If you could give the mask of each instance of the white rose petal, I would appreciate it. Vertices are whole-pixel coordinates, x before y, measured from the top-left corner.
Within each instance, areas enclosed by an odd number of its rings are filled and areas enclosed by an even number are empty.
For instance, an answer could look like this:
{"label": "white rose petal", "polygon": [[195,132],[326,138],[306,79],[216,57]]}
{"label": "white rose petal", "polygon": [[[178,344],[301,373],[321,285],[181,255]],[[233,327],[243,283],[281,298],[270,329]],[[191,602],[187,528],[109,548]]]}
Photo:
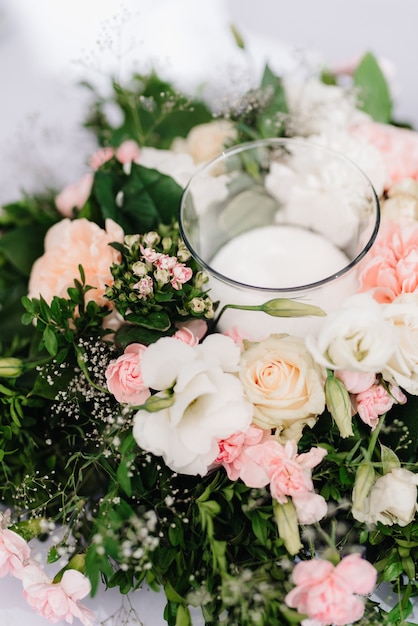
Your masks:
{"label": "white rose petal", "polygon": [[340,369],[355,372],[381,372],[396,349],[396,334],[392,324],[384,318],[382,305],[378,304],[369,294],[357,294],[345,302],[342,308],[326,318],[317,337],[309,336],[306,340],[307,347],[316,361],[325,367],[336,370]]}
{"label": "white rose petal", "polygon": [[401,468],[395,468],[390,472],[378,478],[365,501],[361,510],[352,509],[353,516],[360,522],[375,523],[380,522],[385,525],[399,524],[401,526],[405,526],[411,522],[414,518],[417,510],[417,493],[418,475],[408,470]]}
{"label": "white rose petal", "polygon": [[418,294],[412,293],[401,295],[391,303],[384,306],[384,314],[386,319],[392,323],[397,333],[397,347],[395,351],[391,356],[382,371],[383,377],[387,380],[401,387],[413,395],[418,395]]}

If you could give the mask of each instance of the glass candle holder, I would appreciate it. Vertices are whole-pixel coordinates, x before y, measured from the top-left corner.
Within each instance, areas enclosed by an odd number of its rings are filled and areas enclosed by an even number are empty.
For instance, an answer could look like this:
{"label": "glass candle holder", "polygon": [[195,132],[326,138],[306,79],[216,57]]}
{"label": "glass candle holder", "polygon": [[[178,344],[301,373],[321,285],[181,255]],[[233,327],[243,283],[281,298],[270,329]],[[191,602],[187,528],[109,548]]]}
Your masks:
{"label": "glass candle holder", "polygon": [[[303,139],[270,139],[245,143],[229,149],[199,170],[191,179],[182,196],[179,219],[181,236],[192,255],[208,275],[212,299],[220,302],[218,311],[226,304],[256,306],[274,299],[290,299],[319,307],[327,314],[339,308],[342,302],[357,291],[359,266],[373,244],[377,234],[380,220],[379,201],[370,181],[360,168],[343,154]],[[261,311],[244,311],[227,309],[218,322],[218,330],[224,331],[234,328],[246,338],[259,340],[273,333],[287,333],[305,336],[319,327],[322,317],[273,317]]]}

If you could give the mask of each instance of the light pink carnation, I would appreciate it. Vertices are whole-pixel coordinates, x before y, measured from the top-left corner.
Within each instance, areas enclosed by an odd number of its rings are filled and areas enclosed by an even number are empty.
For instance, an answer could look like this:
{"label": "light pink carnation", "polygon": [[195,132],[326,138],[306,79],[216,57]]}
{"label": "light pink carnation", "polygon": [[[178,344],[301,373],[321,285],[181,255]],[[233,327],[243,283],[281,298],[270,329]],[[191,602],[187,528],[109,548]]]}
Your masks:
{"label": "light pink carnation", "polygon": [[86,301],[94,301],[100,305],[109,305],[109,301],[104,296],[106,287],[113,284],[113,278],[110,271],[110,266],[120,260],[120,253],[108,244],[117,241],[123,243],[123,230],[111,219],[106,220],[106,230],[101,229],[98,225],[84,218],[74,220],[64,219],[50,228],[45,239],[45,254],[34,262],[29,283],[29,297],[38,298],[41,294],[45,300],[50,303],[54,295],[67,298],[67,289],[74,286],[74,279],[80,279],[79,264],[83,266],[86,284],[94,287],[86,293]]}
{"label": "light pink carnation", "polygon": [[115,151],[115,155],[117,160],[123,164],[138,160],[140,155],[140,149],[137,143],[133,140],[125,140]]}
{"label": "light pink carnation", "polygon": [[383,385],[374,384],[368,389],[363,391],[356,395],[355,402],[358,414],[362,421],[368,425],[374,430],[379,421],[379,417],[389,411],[395,402],[404,403],[408,399],[399,388],[394,389],[394,394],[389,393]]}
{"label": "light pink carnation", "polygon": [[141,362],[142,356],[147,348],[143,345],[138,343],[134,343],[127,346],[123,354],[118,358],[110,363],[105,373],[108,389],[115,397],[118,402],[135,406],[143,404],[150,395],[150,389],[143,384],[141,372]]}
{"label": "light pink carnation", "polygon": [[368,594],[372,592],[376,582],[377,572],[372,565],[358,554],[352,554],[345,557],[335,566],[329,561],[318,559],[299,562],[294,568],[292,577],[296,587],[287,594],[285,601],[288,606],[297,609],[299,613],[307,615],[310,619],[317,620],[325,626],[345,626],[359,620],[364,614],[364,601],[355,594]]}
{"label": "light pink carnation", "polygon": [[114,149],[111,147],[103,147],[105,148],[100,148],[92,154],[90,161],[90,165],[93,170],[97,170],[106,162],[113,158],[114,154]]}
{"label": "light pink carnation", "polygon": [[251,426],[244,432],[238,432],[226,439],[219,440],[219,454],[215,462],[221,464],[225,469],[230,480],[235,481],[240,478],[247,486],[254,488],[259,488],[268,484],[269,480],[269,476],[264,468],[257,460],[246,454],[247,450],[251,447],[272,439],[270,432],[255,426]]}
{"label": "light pink carnation", "polygon": [[417,132],[406,129],[374,122],[367,122],[356,126],[351,129],[351,135],[365,139],[379,150],[383,157],[387,172],[387,176],[385,187],[388,188],[393,184],[406,178],[418,179],[418,134]]}
{"label": "light pink carnation", "polygon": [[313,484],[311,474],[311,469],[320,463],[327,453],[325,449],[315,447],[305,453],[298,454],[296,442],[292,440],[287,441],[284,445],[273,439],[271,439],[252,448],[247,452],[254,460],[264,467],[270,479],[270,488],[272,496],[283,504],[287,502],[287,496],[295,496],[313,491]]}
{"label": "light pink carnation", "polygon": [[374,298],[381,303],[391,303],[399,294],[416,292],[418,285],[418,224],[403,224],[398,222],[384,221],[377,238],[360,273],[360,292],[370,291]]}
{"label": "light pink carnation", "polygon": [[93,183],[93,174],[89,173],[86,173],[77,181],[66,186],[55,198],[55,203],[58,210],[64,217],[72,217],[74,209],[80,209],[83,207],[90,195]]}
{"label": "light pink carnation", "polygon": [[30,549],[27,542],[19,535],[13,531],[6,528],[0,528],[0,577],[3,577],[9,574],[19,578],[26,562],[30,557]]}
{"label": "light pink carnation", "polygon": [[25,568],[22,576],[23,594],[29,605],[38,613],[51,622],[56,623],[63,620],[72,625],[74,618],[78,618],[84,626],[93,626],[95,622],[95,615],[78,601],[89,594],[91,587],[90,583],[86,577],[78,571],[71,569],[64,572],[62,579],[59,583],[54,583],[47,576],[40,566],[33,562]]}

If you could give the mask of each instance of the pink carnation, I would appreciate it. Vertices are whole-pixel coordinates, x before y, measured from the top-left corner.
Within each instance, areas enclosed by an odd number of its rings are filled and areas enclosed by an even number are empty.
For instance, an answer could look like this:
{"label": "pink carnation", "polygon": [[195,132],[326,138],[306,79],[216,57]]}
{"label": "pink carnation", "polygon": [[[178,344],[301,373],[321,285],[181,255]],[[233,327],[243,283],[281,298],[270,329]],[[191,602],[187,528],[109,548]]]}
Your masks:
{"label": "pink carnation", "polygon": [[299,562],[294,568],[292,577],[296,587],[287,594],[285,601],[288,606],[297,609],[299,613],[307,615],[309,619],[317,620],[325,626],[345,626],[359,620],[364,614],[364,601],[355,594],[368,594],[372,592],[376,582],[377,572],[372,565],[358,554],[352,554],[345,557],[335,566],[329,561],[317,559]]}
{"label": "pink carnation", "polygon": [[238,432],[226,439],[222,439],[218,441],[219,449],[219,453],[215,463],[221,464],[225,469],[230,480],[235,481],[240,478],[248,487],[258,488],[267,485],[269,481],[269,477],[262,464],[260,464],[256,458],[252,458],[247,452],[252,446],[260,445],[264,442],[272,439],[270,432],[254,426],[250,426],[245,432]]}
{"label": "pink carnation", "polygon": [[390,303],[400,294],[416,292],[418,285],[418,224],[404,224],[397,222],[387,221],[382,223],[381,229],[375,242],[360,273],[360,292],[370,291],[375,299],[381,303]]}
{"label": "pink carnation", "polygon": [[114,154],[114,149],[111,147],[103,147],[105,148],[100,148],[91,156],[90,163],[91,168],[96,171],[106,162],[113,158]]}
{"label": "pink carnation", "polygon": [[367,140],[371,144],[377,148],[383,157],[387,172],[387,179],[384,187],[389,188],[393,184],[406,178],[418,179],[418,134],[417,132],[406,129],[374,122],[368,122],[357,125],[351,129],[351,134]]}
{"label": "pink carnation", "polygon": [[25,568],[22,576],[23,594],[29,605],[38,613],[54,624],[63,620],[72,625],[74,617],[79,619],[84,626],[93,626],[95,622],[94,614],[78,601],[89,594],[91,588],[90,583],[86,577],[78,571],[71,569],[65,571],[60,583],[53,583],[46,575],[40,566],[33,562]]}
{"label": "pink carnation", "polygon": [[118,402],[131,405],[142,405],[150,395],[150,390],[143,383],[141,372],[141,362],[142,356],[146,350],[146,346],[136,343],[134,343],[127,346],[123,355],[110,363],[105,373],[108,389],[115,397]]}
{"label": "pink carnation", "polygon": [[67,291],[69,287],[74,287],[74,279],[80,279],[79,264],[83,266],[87,286],[94,287],[86,293],[86,301],[94,301],[100,305],[108,305],[109,301],[104,296],[107,286],[113,284],[113,278],[109,267],[114,263],[119,262],[120,253],[108,244],[116,241],[123,242],[123,230],[111,219],[106,220],[106,230],[101,229],[97,224],[84,218],[74,220],[64,219],[50,228],[45,239],[45,252],[33,265],[29,283],[29,298],[37,298],[41,295],[50,304],[54,295],[65,298],[69,297]]}
{"label": "pink carnation", "polygon": [[72,217],[75,209],[81,209],[89,198],[93,183],[93,175],[90,173],[86,173],[76,182],[68,185],[56,196],[55,203],[58,210],[64,217]]}
{"label": "pink carnation", "polygon": [[406,397],[398,387],[392,396],[383,385],[374,384],[368,389],[358,393],[355,399],[356,408],[359,416],[363,422],[370,426],[373,431],[379,421],[379,417],[389,411],[395,402],[406,403]]}
{"label": "pink carnation", "polygon": [[309,452],[298,454],[296,442],[290,439],[283,445],[272,439],[251,448],[247,453],[266,470],[270,480],[271,495],[283,504],[288,501],[287,496],[295,496],[313,491],[313,484],[311,474],[311,469],[320,463],[326,454],[326,449],[313,447]]}
{"label": "pink carnation", "polygon": [[116,158],[119,162],[123,164],[138,160],[140,155],[140,149],[137,143],[133,140],[126,140],[115,150],[115,154]]}
{"label": "pink carnation", "polygon": [[30,549],[27,542],[19,535],[13,531],[6,528],[0,528],[0,578],[10,574],[19,578],[27,560],[30,558]]}

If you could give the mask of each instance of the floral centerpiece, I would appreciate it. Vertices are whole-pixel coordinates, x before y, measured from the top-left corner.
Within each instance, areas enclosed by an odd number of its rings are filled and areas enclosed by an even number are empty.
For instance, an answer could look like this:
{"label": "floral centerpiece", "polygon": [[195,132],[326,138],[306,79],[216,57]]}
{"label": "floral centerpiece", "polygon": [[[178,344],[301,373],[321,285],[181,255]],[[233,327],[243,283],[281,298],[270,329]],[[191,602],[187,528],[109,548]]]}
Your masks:
{"label": "floral centerpiece", "polygon": [[[100,581],[125,593],[147,584],[166,593],[165,619],[170,626],[191,625],[190,606],[200,607],[206,624],[291,625],[406,624],[417,590],[415,565],[418,555],[417,482],[418,309],[417,305],[418,187],[418,135],[392,122],[390,90],[374,57],[367,53],[347,82],[328,72],[302,83],[281,79],[267,66],[259,86],[216,111],[200,100],[180,93],[156,75],[134,76],[130,85],[115,84],[111,98],[96,95],[85,124],[96,134],[100,146],[82,178],[64,189],[26,197],[4,207],[1,215],[0,270],[0,451],[1,471],[0,576],[17,576],[29,604],[49,621],[96,623],[81,599],[97,591]],[[357,293],[325,320],[318,333],[306,338],[278,333],[259,341],[216,329],[220,313],[206,277],[179,236],[178,209],[183,189],[198,166],[227,147],[253,138],[298,136],[342,150],[369,175],[382,202],[382,227],[362,270]],[[31,552],[31,538],[47,539],[58,526],[62,532],[47,554],[49,564],[66,561],[51,580]],[[380,582],[391,583],[398,601],[386,612],[371,594]],[[122,112],[122,122],[114,127],[106,115],[110,105]],[[273,301],[265,314],[286,315],[285,304]],[[300,303],[299,315],[311,312]]]}

